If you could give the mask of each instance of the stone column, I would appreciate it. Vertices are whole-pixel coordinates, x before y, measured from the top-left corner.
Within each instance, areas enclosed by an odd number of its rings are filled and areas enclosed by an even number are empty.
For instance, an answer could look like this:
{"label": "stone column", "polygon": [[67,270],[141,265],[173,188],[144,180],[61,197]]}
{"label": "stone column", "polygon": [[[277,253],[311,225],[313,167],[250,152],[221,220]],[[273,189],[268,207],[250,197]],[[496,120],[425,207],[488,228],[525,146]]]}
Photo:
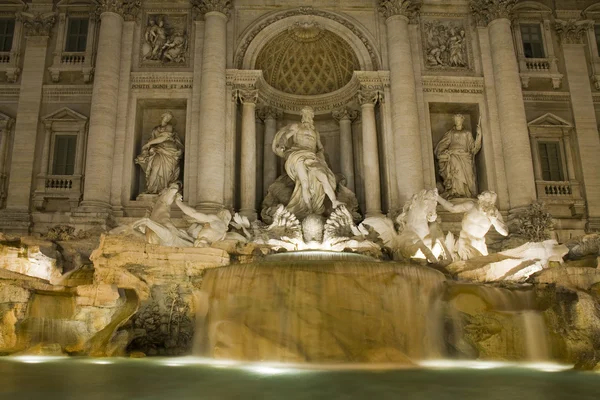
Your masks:
{"label": "stone column", "polygon": [[580,159],[584,193],[587,205],[588,230],[600,230],[600,140],[589,78],[589,73],[586,59],[584,38],[588,29],[593,29],[593,21],[565,21],[557,20],[555,26],[562,43],[566,72],[570,90],[571,102],[576,132],[576,143]]}
{"label": "stone column", "polygon": [[361,90],[358,94],[358,100],[361,107],[363,162],[364,186],[365,193],[366,217],[377,216],[381,215],[381,196],[380,179],[379,156],[376,125],[375,114],[375,105],[381,100],[381,95],[379,91],[371,91]]}
{"label": "stone column", "polygon": [[346,179],[346,185],[350,190],[355,191],[354,172],[353,147],[352,142],[352,123],[358,116],[358,112],[346,107],[332,111],[332,116],[339,122],[340,128],[340,160],[341,172]]}
{"label": "stone column", "polygon": [[124,2],[120,0],[100,0],[98,6],[101,20],[98,41],[97,51],[88,136],[84,192],[80,211],[106,214],[110,209],[110,203],[115,144],[120,76],[122,36],[124,19],[123,15],[137,9],[133,7],[132,2]]}
{"label": "stone column", "polygon": [[231,3],[227,0],[194,0],[197,9],[204,18],[204,42],[202,54],[201,77],[201,89],[199,109],[198,166],[197,197],[197,204],[196,208],[207,211],[215,211],[223,207],[224,199],[225,167],[225,126],[227,101],[226,94],[226,77],[227,21]]}
{"label": "stone column", "polygon": [[[509,195],[510,209],[526,206],[536,199],[535,181],[531,151],[520,78],[511,29],[510,13],[517,0],[471,0],[471,8],[479,22],[488,26],[497,104],[500,118],[500,128]],[[483,140],[486,140],[485,131]]]}
{"label": "stone column", "polygon": [[277,120],[281,118],[284,113],[280,110],[270,107],[263,107],[259,113],[259,117],[263,120],[265,125],[264,132],[263,163],[263,196],[267,196],[266,195],[270,186],[277,178],[277,172],[278,158],[272,149],[272,145],[277,129]]}
{"label": "stone column", "polygon": [[11,135],[11,131],[14,120],[9,118],[4,119],[0,113],[0,208],[4,206],[4,200],[6,197],[6,172],[7,168],[6,163],[6,158],[8,150],[8,145],[10,141]]}
{"label": "stone column", "polygon": [[258,90],[237,90],[235,95],[242,105],[240,173],[240,214],[249,218],[251,221],[256,219],[256,179],[257,175],[256,171],[257,167],[256,156],[256,104],[258,100]]}
{"label": "stone column", "polygon": [[36,139],[38,135],[43,82],[47,52],[48,40],[57,17],[53,12],[44,14],[32,14],[24,15],[24,22],[26,41],[21,78],[20,92],[18,104],[18,114],[16,120],[6,204],[6,209],[1,219],[4,220],[0,228],[16,232],[27,232],[30,224],[30,205],[36,149]]}
{"label": "stone column", "polygon": [[409,19],[416,14],[420,6],[416,0],[379,0],[380,10],[386,20],[387,34],[388,68],[390,72],[390,91],[391,95],[390,104],[394,142],[396,153],[396,173],[400,204],[406,201],[415,193],[422,189],[424,185],[422,154],[414,67],[413,62],[409,33]]}

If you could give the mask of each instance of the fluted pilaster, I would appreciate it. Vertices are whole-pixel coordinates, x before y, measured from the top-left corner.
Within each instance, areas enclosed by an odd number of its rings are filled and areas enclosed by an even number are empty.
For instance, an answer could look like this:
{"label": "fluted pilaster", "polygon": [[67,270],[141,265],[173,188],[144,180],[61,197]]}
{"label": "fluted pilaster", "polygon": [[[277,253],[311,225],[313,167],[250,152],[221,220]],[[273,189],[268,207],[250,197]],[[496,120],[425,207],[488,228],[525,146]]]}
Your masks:
{"label": "fluted pilaster", "polygon": [[399,203],[405,202],[415,193],[424,188],[423,165],[421,146],[420,127],[415,78],[414,63],[410,40],[409,19],[420,11],[420,2],[413,0],[380,0],[380,11],[386,19],[388,58],[388,62],[390,73],[390,91],[389,108],[391,112],[392,128],[396,153],[395,176],[403,178],[397,180]]}
{"label": "fluted pilaster", "polygon": [[272,145],[277,129],[277,120],[281,118],[283,114],[282,111],[273,107],[262,107],[259,111],[259,118],[263,120],[265,125],[264,135],[263,162],[263,195],[266,195],[269,187],[277,179],[277,171],[278,159],[272,149]]}
{"label": "fluted pilaster", "polygon": [[194,7],[204,19],[204,43],[202,49],[202,59],[200,85],[198,148],[197,208],[207,211],[214,211],[224,207],[225,164],[225,124],[227,103],[226,92],[226,73],[227,23],[231,2],[227,0],[193,0]]}
{"label": "fluted pilaster", "polygon": [[352,123],[358,116],[358,111],[346,107],[332,111],[332,117],[339,122],[340,128],[340,159],[341,173],[346,177],[347,186],[350,190],[355,191],[354,166],[352,138]]}
{"label": "fluted pilaster", "polygon": [[114,148],[118,108],[118,100],[120,76],[122,35],[125,9],[125,5],[132,3],[114,0],[100,0],[97,9],[101,19],[98,41],[94,84],[92,94],[86,163],[86,172],[83,201],[81,211],[99,213],[107,213],[110,209],[111,186],[114,161]]}
{"label": "fluted pilaster", "polygon": [[238,89],[235,93],[236,97],[242,105],[241,149],[240,172],[240,202],[241,200],[240,214],[247,217],[252,220],[256,219],[256,188],[257,176],[256,171],[257,167],[256,152],[256,104],[258,100],[258,90],[248,89]]}
{"label": "fluted pilaster", "polygon": [[381,195],[380,178],[379,155],[375,114],[375,106],[381,100],[382,94],[376,90],[360,90],[358,94],[358,101],[361,106],[363,165],[366,217],[381,215]]}
{"label": "fluted pilaster", "polygon": [[[486,24],[489,32],[490,48],[498,112],[500,119],[500,129],[510,206],[513,209],[529,205],[536,197],[535,182],[527,122],[525,113],[521,82],[511,28],[510,14],[517,0],[471,0],[471,9],[482,25]],[[486,140],[484,131],[484,141]]]}

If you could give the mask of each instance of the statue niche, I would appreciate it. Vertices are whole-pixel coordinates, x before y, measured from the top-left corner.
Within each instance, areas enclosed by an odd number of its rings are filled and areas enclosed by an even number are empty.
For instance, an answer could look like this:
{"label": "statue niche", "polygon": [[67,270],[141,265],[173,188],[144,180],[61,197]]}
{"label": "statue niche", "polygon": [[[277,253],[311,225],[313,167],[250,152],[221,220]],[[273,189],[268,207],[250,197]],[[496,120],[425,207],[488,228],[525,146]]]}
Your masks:
{"label": "statue niche", "polygon": [[458,198],[474,198],[477,194],[476,176],[474,162],[475,155],[480,151],[482,143],[481,124],[480,120],[478,124],[476,137],[474,138],[472,132],[464,128],[465,115],[457,114],[454,117],[454,127],[445,133],[436,146],[434,152],[438,162],[439,167],[438,171],[443,183],[443,191],[442,196],[447,199]]}
{"label": "statue niche", "polygon": [[184,147],[171,123],[174,115],[170,112],[165,112],[161,117],[161,122],[152,131],[150,139],[142,148],[142,153],[135,158],[135,163],[139,165],[145,173],[146,181],[146,189],[144,193],[149,194],[157,194],[167,188],[173,183],[178,181],[181,169],[180,168]]}

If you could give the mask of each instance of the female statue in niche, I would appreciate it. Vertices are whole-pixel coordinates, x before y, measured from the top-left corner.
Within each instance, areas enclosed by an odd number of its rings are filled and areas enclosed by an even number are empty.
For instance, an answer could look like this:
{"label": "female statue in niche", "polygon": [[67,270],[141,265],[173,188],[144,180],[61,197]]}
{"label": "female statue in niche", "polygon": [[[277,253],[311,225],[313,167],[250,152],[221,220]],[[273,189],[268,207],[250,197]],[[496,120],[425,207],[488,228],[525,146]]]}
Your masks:
{"label": "female statue in niche", "polygon": [[477,127],[477,134],[475,139],[470,131],[464,129],[464,124],[465,116],[461,114],[455,114],[454,119],[455,126],[445,134],[437,145],[434,152],[439,164],[439,172],[443,181],[443,185],[445,190],[443,194],[444,198],[474,198],[477,193],[474,164],[474,157],[480,151],[482,142],[481,127],[481,119]]}
{"label": "female statue in niche", "polygon": [[153,129],[150,140],[143,146],[141,154],[135,159],[135,163],[140,165],[146,176],[146,193],[151,194],[157,194],[174,182],[178,181],[180,173],[180,163],[182,156],[184,147],[170,123],[173,117],[169,111],[161,115],[161,123]]}
{"label": "female statue in niche", "polygon": [[333,209],[344,203],[338,201],[335,193],[336,177],[326,163],[323,146],[318,132],[313,124],[314,112],[311,107],[303,107],[301,123],[288,125],[276,133],[272,147],[275,154],[285,159],[285,170],[289,177],[294,181],[295,185],[291,198],[286,208],[300,220],[310,214],[322,215],[325,211],[325,197],[329,198]]}

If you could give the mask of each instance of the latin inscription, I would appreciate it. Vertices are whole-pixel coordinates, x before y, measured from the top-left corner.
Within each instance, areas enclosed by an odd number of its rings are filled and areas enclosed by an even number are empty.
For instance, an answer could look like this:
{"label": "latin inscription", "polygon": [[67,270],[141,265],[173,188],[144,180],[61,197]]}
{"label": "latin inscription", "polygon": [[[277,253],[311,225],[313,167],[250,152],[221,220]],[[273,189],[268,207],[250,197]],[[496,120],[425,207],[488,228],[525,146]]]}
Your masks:
{"label": "latin inscription", "polygon": [[192,83],[183,83],[181,84],[132,84],[131,89],[145,90],[160,89],[166,90],[179,89],[192,89]]}

